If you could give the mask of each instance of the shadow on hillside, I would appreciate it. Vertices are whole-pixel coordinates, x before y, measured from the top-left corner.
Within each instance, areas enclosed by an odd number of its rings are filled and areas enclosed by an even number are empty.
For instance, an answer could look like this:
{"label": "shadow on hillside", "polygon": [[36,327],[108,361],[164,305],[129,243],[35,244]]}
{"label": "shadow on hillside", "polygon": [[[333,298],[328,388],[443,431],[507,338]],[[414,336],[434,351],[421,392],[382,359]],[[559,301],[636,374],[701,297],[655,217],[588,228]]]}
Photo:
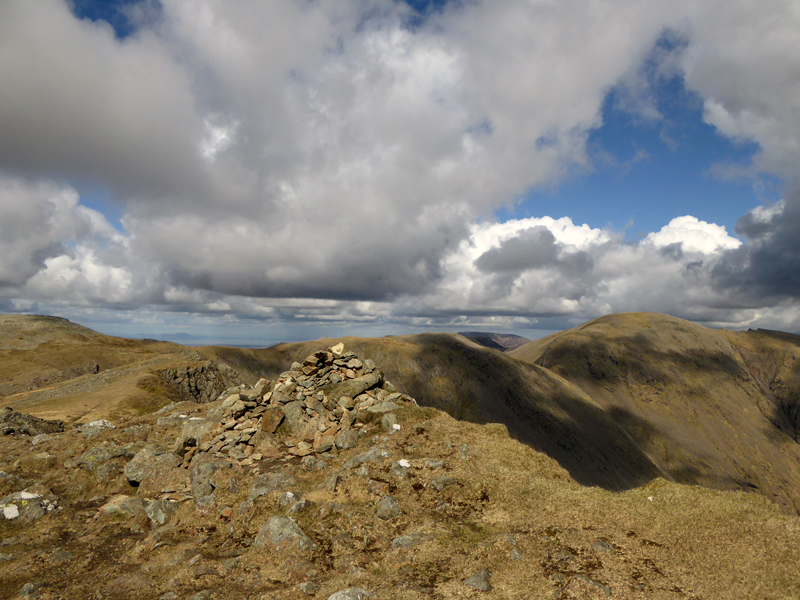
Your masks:
{"label": "shadow on hillside", "polygon": [[611,418],[578,390],[539,367],[512,359],[497,352],[467,346],[450,336],[431,334],[416,337],[418,348],[412,359],[420,368],[416,373],[398,374],[404,388],[422,404],[437,407],[457,418],[477,423],[496,422],[505,424],[513,437],[555,459],[581,484],[619,491],[639,486],[663,474]]}

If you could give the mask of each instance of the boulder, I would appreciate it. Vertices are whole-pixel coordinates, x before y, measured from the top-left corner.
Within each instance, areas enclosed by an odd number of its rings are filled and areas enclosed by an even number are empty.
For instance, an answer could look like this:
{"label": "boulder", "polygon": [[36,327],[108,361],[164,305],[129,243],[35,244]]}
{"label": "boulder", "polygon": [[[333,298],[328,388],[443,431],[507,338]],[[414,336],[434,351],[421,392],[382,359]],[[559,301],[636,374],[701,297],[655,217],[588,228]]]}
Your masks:
{"label": "boulder", "polygon": [[335,398],[347,397],[354,398],[372,388],[380,385],[382,381],[382,375],[378,372],[373,372],[363,376],[328,385],[321,388],[322,392],[326,395]]}
{"label": "boulder", "polygon": [[125,495],[117,495],[110,499],[107,503],[100,507],[99,512],[100,515],[121,515],[125,517],[134,518],[146,516],[145,509],[145,505],[143,500]]}
{"label": "boulder", "polygon": [[182,462],[181,458],[174,454],[169,452],[157,452],[146,448],[139,451],[125,467],[123,472],[125,476],[132,485],[137,486],[161,468],[174,468],[179,466]]}
{"label": "boulder", "polygon": [[254,547],[269,547],[277,551],[293,549],[304,551],[316,549],[316,545],[299,527],[294,520],[288,517],[280,516],[273,516],[269,520],[259,531],[253,543]]}

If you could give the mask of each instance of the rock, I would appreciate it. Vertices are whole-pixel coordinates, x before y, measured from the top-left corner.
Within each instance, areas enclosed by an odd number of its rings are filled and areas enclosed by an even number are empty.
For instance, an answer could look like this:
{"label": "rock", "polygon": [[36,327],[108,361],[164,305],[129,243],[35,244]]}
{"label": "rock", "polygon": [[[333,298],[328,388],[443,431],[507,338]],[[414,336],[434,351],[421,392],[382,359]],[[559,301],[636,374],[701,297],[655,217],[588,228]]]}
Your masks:
{"label": "rock", "polygon": [[154,528],[161,525],[165,524],[169,517],[177,511],[178,503],[165,499],[161,500],[151,501],[146,502],[144,509],[147,516]]}
{"label": "rock", "polygon": [[204,361],[199,364],[166,370],[159,373],[162,378],[179,388],[189,400],[199,403],[207,403],[215,401],[224,392],[234,390],[238,392],[240,388],[235,385],[239,379],[238,372],[224,364],[216,364],[210,361]]}
{"label": "rock", "polygon": [[328,385],[321,388],[324,394],[336,398],[340,398],[344,396],[353,398],[372,388],[380,385],[382,378],[380,372],[374,372],[363,376],[333,384]]}
{"label": "rock", "polygon": [[386,413],[398,410],[402,408],[402,407],[390,401],[387,401],[367,407],[366,410],[371,413]]}
{"label": "rock", "polygon": [[431,486],[438,491],[442,491],[446,487],[457,484],[458,482],[455,478],[447,476],[442,476],[431,479]]}
{"label": "rock", "polygon": [[312,582],[302,582],[295,587],[304,593],[309,596],[313,595],[320,589],[320,585],[316,583]]}
{"label": "rock", "polygon": [[394,426],[397,425],[397,418],[395,412],[389,412],[383,415],[381,420],[381,424],[383,428],[390,431],[395,431]]}
{"label": "rock", "polygon": [[21,588],[18,593],[18,597],[23,598],[39,599],[41,595],[38,591],[45,583],[41,581],[36,582],[29,582],[25,584]]}
{"label": "rock", "polygon": [[316,545],[297,525],[294,520],[288,517],[278,516],[273,516],[269,520],[259,531],[253,543],[253,547],[270,547],[275,550],[285,550],[294,548],[303,551],[316,549]]}
{"label": "rock", "polygon": [[342,450],[347,450],[353,448],[358,444],[359,436],[355,430],[349,429],[338,434],[335,439],[335,443],[336,447]]}
{"label": "rock", "polygon": [[124,448],[108,443],[107,442],[89,449],[81,455],[77,462],[77,466],[88,471],[93,471],[100,465],[115,458],[132,455]]}
{"label": "rock", "polygon": [[343,343],[339,343],[334,346],[330,348],[331,353],[337,358],[341,356],[344,351],[344,345]]}
{"label": "rock", "polygon": [[492,587],[490,583],[491,573],[487,570],[483,569],[471,577],[467,578],[463,583],[467,586],[483,592],[488,592],[492,590]]}
{"label": "rock", "polygon": [[185,447],[199,446],[203,441],[210,441],[211,437],[210,432],[216,424],[212,421],[207,419],[197,418],[191,418],[183,422],[180,433],[176,441],[175,450],[182,454]]}
{"label": "rock", "polygon": [[386,495],[378,502],[376,514],[380,519],[387,520],[393,518],[402,514],[402,510],[395,499],[395,498],[390,495]]}
{"label": "rock", "polygon": [[113,429],[116,427],[107,420],[100,419],[98,420],[94,420],[79,427],[79,430],[85,439],[91,438],[96,436],[106,429]]}
{"label": "rock", "polygon": [[13,520],[18,519],[24,523],[32,522],[58,509],[58,499],[50,493],[41,494],[30,491],[23,491],[14,493],[0,499],[0,511],[6,520]]}
{"label": "rock", "polygon": [[50,421],[15,411],[9,407],[5,407],[0,410],[0,433],[7,435],[20,435],[37,436],[42,434],[59,433],[65,430],[63,421],[57,420]]}
{"label": "rock", "polygon": [[348,396],[343,396],[339,398],[337,403],[339,407],[347,410],[351,409],[355,406],[355,402],[353,398]]}
{"label": "rock", "polygon": [[269,473],[256,478],[253,482],[249,496],[250,501],[276,490],[287,491],[297,486],[298,482],[294,476],[290,474],[274,473]]}
{"label": "rock", "polygon": [[144,480],[151,476],[160,468],[171,468],[178,467],[182,462],[181,458],[170,452],[157,452],[147,449],[142,449],[135,455],[131,461],[127,463],[123,471],[125,476],[132,485],[137,486],[141,484]]}
{"label": "rock", "polygon": [[327,600],[365,600],[378,597],[374,594],[361,588],[352,587],[336,592],[329,596]]}
{"label": "rock", "polygon": [[295,514],[302,511],[312,509],[315,505],[315,503],[307,499],[301,499],[293,504],[287,511],[287,514]]}
{"label": "rock", "polygon": [[200,508],[214,506],[216,500],[214,491],[215,486],[212,480],[213,476],[218,470],[233,467],[232,463],[228,461],[216,460],[193,462],[190,470],[191,488],[192,493],[196,505]]}
{"label": "rock", "polygon": [[284,411],[277,409],[267,409],[261,416],[261,420],[260,429],[266,433],[271,434],[275,432],[283,420],[285,415]]}
{"label": "rock", "polygon": [[99,509],[99,514],[106,515],[117,514],[133,518],[146,515],[143,500],[125,495],[116,495]]}
{"label": "rock", "polygon": [[396,549],[409,548],[421,544],[434,538],[434,535],[419,532],[415,532],[393,539],[392,542],[392,549]]}
{"label": "rock", "polygon": [[383,460],[391,458],[391,452],[382,446],[375,446],[366,452],[353,457],[345,463],[344,468],[348,469],[357,467],[365,463],[382,462]]}
{"label": "rock", "polygon": [[35,447],[36,446],[51,441],[53,438],[49,434],[43,433],[41,434],[35,435],[31,441],[31,446]]}
{"label": "rock", "polygon": [[286,422],[289,427],[291,434],[296,437],[302,436],[309,422],[308,416],[306,412],[304,403],[300,401],[294,401],[288,403],[283,406],[283,410]]}

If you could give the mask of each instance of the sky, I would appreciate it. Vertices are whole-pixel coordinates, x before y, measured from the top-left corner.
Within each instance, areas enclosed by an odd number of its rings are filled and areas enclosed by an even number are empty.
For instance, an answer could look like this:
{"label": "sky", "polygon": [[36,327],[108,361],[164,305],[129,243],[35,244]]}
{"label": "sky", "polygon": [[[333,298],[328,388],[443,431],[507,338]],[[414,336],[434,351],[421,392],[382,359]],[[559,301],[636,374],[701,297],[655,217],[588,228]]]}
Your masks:
{"label": "sky", "polygon": [[54,314],[110,334],[256,345],[340,335],[379,335],[472,330],[508,332],[533,338],[618,311],[658,311],[713,327],[800,330],[800,4],[792,0],[508,0],[501,2],[474,0],[3,0],[0,4],[0,312]]}

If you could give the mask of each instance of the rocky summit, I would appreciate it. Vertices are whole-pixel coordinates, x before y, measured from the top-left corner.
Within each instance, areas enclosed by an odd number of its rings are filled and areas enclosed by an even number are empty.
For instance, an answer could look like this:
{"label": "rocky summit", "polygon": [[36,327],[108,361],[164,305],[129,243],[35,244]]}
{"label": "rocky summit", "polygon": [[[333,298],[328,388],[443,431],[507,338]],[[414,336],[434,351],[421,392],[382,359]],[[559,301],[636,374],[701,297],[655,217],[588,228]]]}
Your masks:
{"label": "rocky summit", "polygon": [[[170,345],[101,338],[58,322],[85,351],[64,353],[59,373],[67,373],[71,357],[84,362],[90,353],[99,369],[5,397],[0,451],[0,598],[135,600],[447,599],[452,598],[666,599],[791,598],[799,588],[800,518],[763,494],[684,485],[650,474],[639,485],[584,485],[589,469],[600,482],[619,475],[606,467],[621,457],[635,467],[643,459],[610,425],[586,428],[605,414],[579,390],[542,368],[454,338],[433,337],[434,347],[385,338],[371,350],[361,341],[280,347],[257,352],[222,348],[191,351]],[[523,392],[531,396],[507,422],[468,422],[429,405],[449,403],[469,418],[462,400],[472,395],[502,416]],[[533,420],[559,448],[538,447],[514,432]],[[23,339],[35,357],[10,348],[11,364],[45,362],[33,333]],[[17,369],[14,386],[27,389],[34,379]],[[102,348],[125,349],[128,357],[111,359]],[[596,437],[604,432],[616,435],[605,445]],[[49,345],[61,339],[47,327]],[[88,403],[82,418],[68,418]],[[36,417],[23,409],[38,406]],[[401,368],[417,364],[419,373]]]}

